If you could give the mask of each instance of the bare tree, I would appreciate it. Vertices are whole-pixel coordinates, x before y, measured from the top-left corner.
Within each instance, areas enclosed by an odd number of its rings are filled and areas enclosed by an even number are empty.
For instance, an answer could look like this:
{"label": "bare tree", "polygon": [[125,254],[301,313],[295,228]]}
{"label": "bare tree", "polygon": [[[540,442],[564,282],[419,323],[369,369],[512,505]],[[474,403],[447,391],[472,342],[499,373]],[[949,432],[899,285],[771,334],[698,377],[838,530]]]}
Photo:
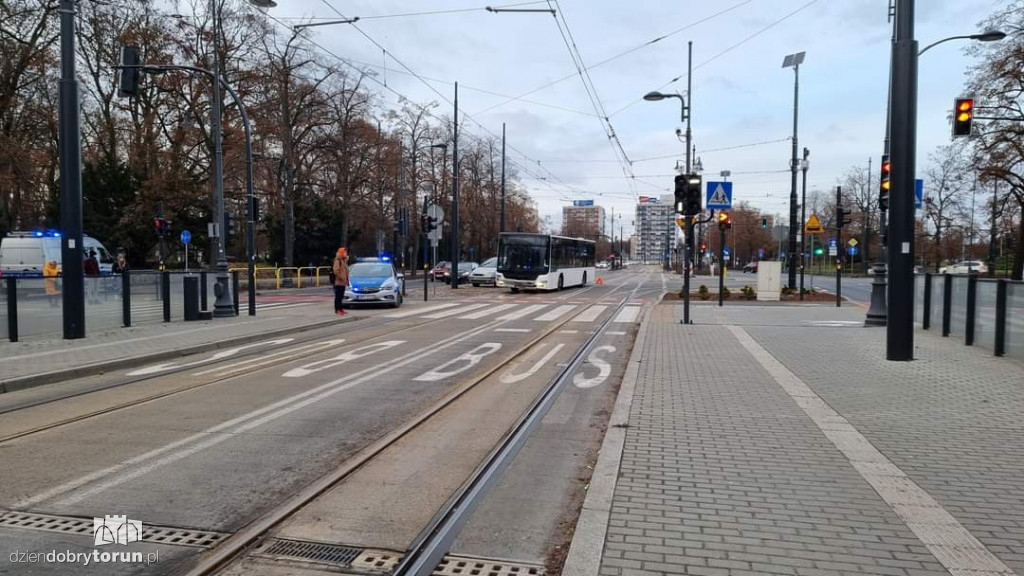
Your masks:
{"label": "bare tree", "polygon": [[935,256],[934,268],[938,272],[942,259],[950,257],[949,250],[943,247],[943,235],[951,225],[961,206],[967,182],[964,168],[968,163],[965,146],[959,142],[939,147],[929,155],[929,163],[924,172],[925,179],[924,202],[925,217],[934,226],[933,241]]}

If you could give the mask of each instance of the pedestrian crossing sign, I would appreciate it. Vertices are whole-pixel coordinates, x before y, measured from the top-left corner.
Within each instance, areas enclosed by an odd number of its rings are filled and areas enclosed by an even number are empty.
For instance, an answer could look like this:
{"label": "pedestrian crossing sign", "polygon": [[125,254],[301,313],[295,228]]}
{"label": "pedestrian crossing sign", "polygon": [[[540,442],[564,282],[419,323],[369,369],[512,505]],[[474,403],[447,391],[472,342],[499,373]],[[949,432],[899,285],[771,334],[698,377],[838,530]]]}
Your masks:
{"label": "pedestrian crossing sign", "polygon": [[717,209],[724,210],[731,209],[732,201],[732,182],[707,182],[706,199],[705,207],[710,210]]}
{"label": "pedestrian crossing sign", "polygon": [[816,213],[812,213],[812,215],[808,219],[805,225],[804,232],[807,234],[819,234],[825,231]]}

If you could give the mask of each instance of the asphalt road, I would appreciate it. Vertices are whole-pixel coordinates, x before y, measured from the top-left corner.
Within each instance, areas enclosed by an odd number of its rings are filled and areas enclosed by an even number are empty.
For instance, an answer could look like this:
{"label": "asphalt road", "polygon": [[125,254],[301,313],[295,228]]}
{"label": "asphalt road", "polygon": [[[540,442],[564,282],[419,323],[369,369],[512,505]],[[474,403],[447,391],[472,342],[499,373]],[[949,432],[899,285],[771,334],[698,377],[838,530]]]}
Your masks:
{"label": "asphalt road", "polygon": [[[279,339],[61,384],[59,391],[105,389],[51,402],[37,389],[32,391],[31,407],[19,408],[19,392],[3,396],[8,411],[0,421],[0,510],[56,516],[58,521],[125,515],[149,526],[206,531],[208,538],[234,533],[452,394],[472,384],[467,392],[279,527],[277,537],[401,551],[476,467],[544,385],[606,319],[611,321],[602,341],[503,482],[480,509],[458,546],[464,552],[540,563],[561,543],[592,459],[644,306],[655,300],[667,280],[659,272],[638,269],[604,274],[604,285],[553,293],[511,295],[499,290],[469,290],[451,300],[351,312],[367,319],[311,333],[300,339]],[[204,551],[203,547],[138,542],[118,549],[160,554],[154,564],[14,563],[8,554],[60,550],[82,553],[115,549],[93,546],[91,529],[80,536],[8,525],[1,527],[0,574],[161,574],[189,567]],[[264,557],[243,559],[241,573],[279,573],[283,565]],[[513,540],[495,526],[530,534]],[[615,310],[624,297],[632,302]]]}

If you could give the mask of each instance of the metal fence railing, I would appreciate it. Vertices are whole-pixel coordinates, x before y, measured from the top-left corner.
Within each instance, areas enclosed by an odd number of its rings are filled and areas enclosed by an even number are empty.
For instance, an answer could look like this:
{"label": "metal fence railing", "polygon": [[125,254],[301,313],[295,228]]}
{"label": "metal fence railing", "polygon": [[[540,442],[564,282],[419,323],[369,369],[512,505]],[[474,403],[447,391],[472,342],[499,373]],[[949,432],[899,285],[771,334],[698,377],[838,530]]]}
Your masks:
{"label": "metal fence railing", "polygon": [[[181,321],[206,317],[213,306],[215,275],[204,271],[195,272],[139,270],[84,278],[85,327],[89,330],[101,330],[149,323]],[[40,274],[5,275],[0,291],[0,337],[15,342],[22,337],[61,333],[63,329],[63,286],[61,277],[44,277]],[[235,272],[229,289],[238,315],[239,274]],[[185,279],[195,279],[195,300],[186,301]],[[186,308],[191,312],[186,319]]]}
{"label": "metal fence railing", "polygon": [[916,277],[915,321],[925,330],[939,329],[942,336],[960,339],[967,345],[977,346],[992,351],[995,356],[1008,356],[1024,361],[1024,282],[1011,280],[983,278],[977,275],[921,274]]}

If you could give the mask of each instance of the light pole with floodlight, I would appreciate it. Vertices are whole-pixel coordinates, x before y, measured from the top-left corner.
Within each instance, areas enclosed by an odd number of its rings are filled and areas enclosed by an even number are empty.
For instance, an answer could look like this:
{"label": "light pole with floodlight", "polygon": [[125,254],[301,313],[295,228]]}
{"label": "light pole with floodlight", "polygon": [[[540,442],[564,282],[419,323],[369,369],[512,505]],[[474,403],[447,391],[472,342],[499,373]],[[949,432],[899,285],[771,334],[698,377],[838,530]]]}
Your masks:
{"label": "light pole with floodlight", "polygon": [[790,164],[791,178],[790,212],[789,252],[788,287],[792,290],[796,288],[796,273],[797,229],[803,227],[803,222],[797,222],[797,173],[799,169],[798,152],[798,122],[799,68],[805,57],[805,51],[785,56],[782,68],[794,68],[794,101],[792,147],[792,152]]}

